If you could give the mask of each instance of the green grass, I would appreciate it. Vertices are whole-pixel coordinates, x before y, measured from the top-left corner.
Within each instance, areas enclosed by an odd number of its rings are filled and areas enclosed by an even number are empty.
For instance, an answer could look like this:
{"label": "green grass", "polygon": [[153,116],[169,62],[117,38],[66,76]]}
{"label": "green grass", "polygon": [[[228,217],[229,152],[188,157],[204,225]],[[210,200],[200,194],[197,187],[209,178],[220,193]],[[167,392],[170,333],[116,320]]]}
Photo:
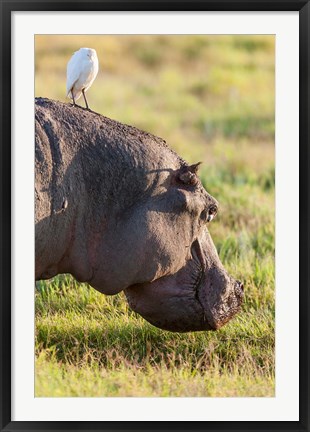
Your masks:
{"label": "green grass", "polygon": [[129,310],[123,295],[108,297],[102,295],[84,284],[79,284],[68,276],[56,278],[52,283],[38,283],[36,298],[36,357],[36,396],[272,396],[274,389],[273,377],[274,373],[274,328],[273,324],[274,312],[267,307],[258,310],[248,302],[247,310],[217,333],[201,333],[175,334],[157,329]]}
{"label": "green grass", "polygon": [[87,96],[92,109],[117,120],[134,125],[164,138],[171,147],[190,163],[202,161],[200,177],[205,187],[220,202],[220,212],[209,228],[222,261],[230,273],[245,283],[245,300],[241,313],[219,331],[176,334],[155,328],[129,309],[123,294],[108,298],[65,274],[50,281],[36,283],[36,396],[250,396],[265,397],[274,395],[274,318],[275,314],[274,289],[274,36],[36,36],[36,95],[65,101],[66,64],[72,53],[83,45],[96,48],[100,62],[100,72]]}

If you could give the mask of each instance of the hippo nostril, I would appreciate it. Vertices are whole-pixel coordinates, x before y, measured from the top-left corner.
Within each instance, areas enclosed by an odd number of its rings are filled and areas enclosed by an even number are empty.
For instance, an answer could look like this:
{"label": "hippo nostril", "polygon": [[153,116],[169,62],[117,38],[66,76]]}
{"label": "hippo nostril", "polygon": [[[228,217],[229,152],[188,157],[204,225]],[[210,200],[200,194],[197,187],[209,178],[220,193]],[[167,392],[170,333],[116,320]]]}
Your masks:
{"label": "hippo nostril", "polygon": [[244,286],[242,282],[238,280],[236,281],[239,287],[243,292],[244,290]]}

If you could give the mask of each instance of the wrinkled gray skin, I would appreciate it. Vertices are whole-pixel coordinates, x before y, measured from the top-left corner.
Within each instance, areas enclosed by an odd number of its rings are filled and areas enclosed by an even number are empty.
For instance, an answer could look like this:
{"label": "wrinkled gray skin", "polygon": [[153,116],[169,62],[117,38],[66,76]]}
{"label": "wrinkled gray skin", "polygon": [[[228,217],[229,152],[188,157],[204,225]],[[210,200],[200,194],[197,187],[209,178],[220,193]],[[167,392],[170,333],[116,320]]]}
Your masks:
{"label": "wrinkled gray skin", "polygon": [[77,280],[86,282],[104,294],[115,294],[124,290],[131,308],[157,327],[174,331],[214,330],[219,328],[238,312],[243,296],[243,285],[227,274],[219,259],[207,227],[207,223],[217,211],[217,201],[206,192],[196,175],[197,167],[190,167],[159,138],[84,109],[38,97],[36,101],[36,180],[35,184],[36,214],[35,244],[36,252],[36,279],[48,279],[60,273],[71,273]]}

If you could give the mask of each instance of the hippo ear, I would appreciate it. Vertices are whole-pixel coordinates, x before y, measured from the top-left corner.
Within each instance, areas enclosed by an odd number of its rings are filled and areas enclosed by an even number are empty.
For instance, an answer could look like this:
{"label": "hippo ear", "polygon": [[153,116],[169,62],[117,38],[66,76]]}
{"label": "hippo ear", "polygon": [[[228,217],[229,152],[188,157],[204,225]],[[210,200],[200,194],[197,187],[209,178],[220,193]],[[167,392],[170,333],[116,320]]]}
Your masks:
{"label": "hippo ear", "polygon": [[189,166],[188,169],[191,173],[196,174],[197,174],[199,166],[200,166],[202,162],[201,161],[197,163]]}
{"label": "hippo ear", "polygon": [[199,166],[201,162],[198,163],[193,165],[188,166],[186,165],[182,167],[179,171],[178,176],[177,175],[178,180],[185,184],[190,185],[196,185],[198,182],[198,178],[196,175]]}

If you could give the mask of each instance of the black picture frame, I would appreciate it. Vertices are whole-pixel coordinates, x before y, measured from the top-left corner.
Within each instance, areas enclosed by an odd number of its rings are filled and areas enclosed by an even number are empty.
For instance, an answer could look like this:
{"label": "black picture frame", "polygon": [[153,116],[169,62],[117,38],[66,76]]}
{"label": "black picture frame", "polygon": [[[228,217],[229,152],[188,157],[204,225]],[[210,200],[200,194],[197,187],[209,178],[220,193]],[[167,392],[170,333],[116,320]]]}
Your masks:
{"label": "black picture frame", "polygon": [[[1,62],[0,66],[1,82],[1,143],[0,147],[1,177],[0,185],[1,195],[0,205],[1,223],[1,253],[0,267],[1,282],[0,299],[1,316],[0,349],[1,361],[0,380],[0,419],[1,431],[41,431],[55,430],[59,431],[80,430],[88,431],[109,430],[127,431],[131,430],[156,431],[184,430],[228,431],[235,430],[262,431],[275,430],[310,431],[309,414],[309,275],[308,267],[309,263],[309,182],[310,162],[308,149],[310,134],[309,130],[310,118],[309,109],[310,41],[310,8],[309,1],[297,0],[230,0],[175,1],[147,1],[143,0],[127,1],[110,0],[86,1],[50,1],[40,0],[10,1],[0,0],[1,28]],[[11,421],[11,256],[11,100],[11,12],[17,11],[89,11],[97,11],[268,11],[299,11],[299,84],[299,125],[300,207],[299,231],[300,273],[299,307],[300,315],[300,351],[299,356],[300,360],[299,395],[300,399],[299,414],[299,421],[293,422],[280,421],[276,422],[257,421],[249,422],[165,422],[161,421],[139,422],[109,422],[43,421],[37,422]]]}

